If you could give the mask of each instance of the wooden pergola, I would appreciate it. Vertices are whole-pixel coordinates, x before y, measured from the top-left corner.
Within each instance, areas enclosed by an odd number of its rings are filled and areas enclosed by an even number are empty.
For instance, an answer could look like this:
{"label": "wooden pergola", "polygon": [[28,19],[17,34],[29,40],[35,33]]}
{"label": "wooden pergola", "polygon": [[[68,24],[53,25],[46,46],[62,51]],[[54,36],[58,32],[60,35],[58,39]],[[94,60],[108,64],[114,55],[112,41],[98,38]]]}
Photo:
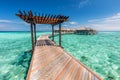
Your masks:
{"label": "wooden pergola", "polygon": [[20,11],[19,9],[19,13],[15,15],[19,17],[26,22],[29,23],[31,28],[30,27],[31,32],[31,36],[32,46],[32,52],[34,49],[34,47],[36,43],[36,24],[50,24],[52,27],[52,41],[54,41],[54,27],[55,25],[59,25],[59,46],[61,46],[61,23],[68,21],[69,16],[57,15],[43,14],[40,15],[40,13],[36,14],[38,13],[34,13],[33,15],[33,12],[31,10],[27,12],[25,11]]}

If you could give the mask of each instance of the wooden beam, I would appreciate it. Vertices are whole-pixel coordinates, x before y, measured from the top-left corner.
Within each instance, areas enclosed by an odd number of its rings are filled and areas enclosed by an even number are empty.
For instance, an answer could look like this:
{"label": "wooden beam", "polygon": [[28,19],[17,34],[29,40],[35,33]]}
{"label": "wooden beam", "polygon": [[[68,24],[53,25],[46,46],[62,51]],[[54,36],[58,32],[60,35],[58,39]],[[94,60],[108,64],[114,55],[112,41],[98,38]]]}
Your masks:
{"label": "wooden beam", "polygon": [[25,16],[27,16],[27,13],[24,11],[23,11]]}
{"label": "wooden beam", "polygon": [[44,19],[44,14],[42,12],[41,21],[40,19],[41,22],[39,23],[43,23]]}
{"label": "wooden beam", "polygon": [[22,11],[19,10],[20,15],[23,15]]}
{"label": "wooden beam", "polygon": [[46,20],[47,14],[44,14],[43,23],[47,24],[46,23]]}
{"label": "wooden beam", "polygon": [[48,23],[50,18],[50,13],[46,18],[45,22],[46,20],[46,25]]}
{"label": "wooden beam", "polygon": [[67,16],[57,15],[52,15],[48,14],[50,15],[44,14],[42,12],[41,16],[39,13],[38,16],[35,12],[34,15],[32,11],[24,12],[26,11],[20,11],[19,9],[19,14],[17,14],[15,15],[21,18],[21,19],[28,23],[32,23],[30,22],[31,18],[35,24],[57,24],[68,21],[68,17]]}
{"label": "wooden beam", "polygon": [[34,42],[33,31],[33,24],[32,21],[30,25],[31,29],[31,37],[32,49],[32,54],[34,50]]}
{"label": "wooden beam", "polygon": [[36,24],[34,24],[34,43],[36,46]]}
{"label": "wooden beam", "polygon": [[62,48],[61,41],[61,23],[59,23],[59,46],[61,46]]}
{"label": "wooden beam", "polygon": [[54,41],[54,25],[52,23],[52,41]]}
{"label": "wooden beam", "polygon": [[32,11],[30,9],[29,14],[29,16],[32,17],[33,15]]}

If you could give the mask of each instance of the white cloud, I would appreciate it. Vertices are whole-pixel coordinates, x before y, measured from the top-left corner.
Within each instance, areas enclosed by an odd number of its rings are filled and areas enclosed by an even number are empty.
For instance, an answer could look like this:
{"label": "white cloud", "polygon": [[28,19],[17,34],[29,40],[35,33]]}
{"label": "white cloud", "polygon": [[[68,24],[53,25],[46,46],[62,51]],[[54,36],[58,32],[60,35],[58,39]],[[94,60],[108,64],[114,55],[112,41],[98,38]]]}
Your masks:
{"label": "white cloud", "polygon": [[[0,19],[0,31],[11,31],[20,30],[20,31],[24,30],[28,30],[27,26],[30,25],[28,24],[23,21],[19,21],[15,20],[17,21],[12,20],[2,19]],[[16,28],[16,26],[17,26],[17,27]]]}
{"label": "white cloud", "polygon": [[0,23],[11,23],[13,21],[9,20],[2,20],[1,18]]}
{"label": "white cloud", "polygon": [[100,19],[91,19],[93,20],[88,20],[88,22],[98,22],[102,20]]}
{"label": "white cloud", "polygon": [[117,14],[110,17],[103,18],[99,19],[95,19],[89,20],[88,19],[89,25],[90,26],[98,30],[105,31],[120,31],[120,13],[117,13]]}
{"label": "white cloud", "polygon": [[110,22],[115,23],[113,22],[117,23],[115,22],[119,23],[118,22],[120,23],[120,13],[117,13],[117,14],[111,17],[105,18],[104,22]]}
{"label": "white cloud", "polygon": [[78,8],[82,8],[83,7],[87,4],[88,4],[89,0],[80,0]]}
{"label": "white cloud", "polygon": [[20,21],[16,21],[3,19],[0,19],[0,23],[6,23],[10,24],[9,23],[15,24],[19,24],[30,25],[25,22],[23,20],[22,22]]}
{"label": "white cloud", "polygon": [[73,25],[77,24],[77,22],[72,22],[74,21],[70,22],[69,23]]}
{"label": "white cloud", "polygon": [[1,26],[0,24],[0,28],[2,28],[6,27],[6,26],[2,24]]}
{"label": "white cloud", "polygon": [[114,22],[119,22],[120,20],[120,13],[117,13],[116,15],[109,17],[105,18],[97,19],[88,20],[88,22],[97,22],[101,23]]}
{"label": "white cloud", "polygon": [[62,26],[66,27],[69,25],[65,24]]}
{"label": "white cloud", "polygon": [[69,21],[71,22],[67,22],[63,23],[62,27],[65,28],[72,28],[76,26],[77,27],[78,26],[78,22],[74,21]]}

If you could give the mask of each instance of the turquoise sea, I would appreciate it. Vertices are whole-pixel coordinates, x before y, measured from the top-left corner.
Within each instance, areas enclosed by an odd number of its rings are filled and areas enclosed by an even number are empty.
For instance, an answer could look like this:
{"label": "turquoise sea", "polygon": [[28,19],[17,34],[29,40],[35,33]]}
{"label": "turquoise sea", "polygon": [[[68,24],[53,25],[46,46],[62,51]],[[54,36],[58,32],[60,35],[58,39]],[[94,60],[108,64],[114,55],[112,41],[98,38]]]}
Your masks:
{"label": "turquoise sea", "polygon": [[[104,80],[120,80],[120,32],[100,32],[96,35],[77,35],[73,34],[71,35],[72,34],[64,35],[62,37],[62,45],[64,48],[66,50],[73,56],[78,60],[82,62],[86,65],[91,69],[104,78]],[[59,39],[58,35],[56,38],[55,36],[55,40],[58,45],[58,37]]]}
{"label": "turquoise sea", "polygon": [[[74,57],[82,62],[91,69],[104,78],[104,80],[120,80],[120,32],[100,32],[96,35],[80,35],[70,34],[62,35],[62,44],[65,50],[66,50]],[[31,53],[27,53],[26,51],[31,49],[31,43],[30,32],[0,32],[0,80],[25,80],[31,57]],[[37,34],[37,38],[39,35],[46,34],[50,34],[50,32],[38,32]],[[55,40],[58,45],[58,36],[57,37],[56,35]]]}
{"label": "turquoise sea", "polygon": [[[31,53],[29,53],[25,52],[31,49],[31,41],[30,32],[0,32],[0,80],[25,80],[28,68],[29,68],[29,64],[31,59]],[[37,34],[37,38],[40,35],[44,34],[48,34],[51,32],[38,32]]]}

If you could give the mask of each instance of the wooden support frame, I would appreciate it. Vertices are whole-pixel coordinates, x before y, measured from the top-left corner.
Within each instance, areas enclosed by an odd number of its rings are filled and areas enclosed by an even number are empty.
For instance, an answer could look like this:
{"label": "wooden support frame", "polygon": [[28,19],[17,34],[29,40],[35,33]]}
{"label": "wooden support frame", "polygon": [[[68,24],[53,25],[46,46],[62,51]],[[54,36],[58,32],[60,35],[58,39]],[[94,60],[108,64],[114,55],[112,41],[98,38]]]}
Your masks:
{"label": "wooden support frame", "polygon": [[62,47],[61,42],[61,23],[59,23],[59,46]]}
{"label": "wooden support frame", "polygon": [[34,43],[36,46],[36,24],[34,22]]}
{"label": "wooden support frame", "polygon": [[39,24],[57,24],[68,21],[69,16],[57,15],[43,14],[43,12],[41,16],[39,12],[39,16],[37,13],[33,13],[31,10],[27,12],[25,11],[20,11],[19,9],[19,14],[17,14],[15,15],[21,18],[21,19],[28,23],[32,23],[28,20],[31,18],[34,22],[34,23]]}
{"label": "wooden support frame", "polygon": [[54,41],[54,25],[52,23],[52,41]]}
{"label": "wooden support frame", "polygon": [[33,28],[33,23],[31,22],[30,26],[31,30],[30,28],[31,32],[31,37],[32,49],[32,54],[34,50],[34,41]]}
{"label": "wooden support frame", "polygon": [[28,12],[19,10],[18,13],[19,11],[19,13],[15,15],[17,16],[23,20],[24,21],[30,24],[31,26],[31,36],[32,46],[32,50],[34,50],[34,47],[36,43],[36,24],[52,24],[52,41],[54,41],[54,27],[55,25],[59,25],[59,46],[61,46],[61,23],[68,21],[69,17],[70,16],[58,15],[43,14],[43,12],[41,16],[40,13],[36,14],[38,13],[33,13],[31,10],[29,11]]}

